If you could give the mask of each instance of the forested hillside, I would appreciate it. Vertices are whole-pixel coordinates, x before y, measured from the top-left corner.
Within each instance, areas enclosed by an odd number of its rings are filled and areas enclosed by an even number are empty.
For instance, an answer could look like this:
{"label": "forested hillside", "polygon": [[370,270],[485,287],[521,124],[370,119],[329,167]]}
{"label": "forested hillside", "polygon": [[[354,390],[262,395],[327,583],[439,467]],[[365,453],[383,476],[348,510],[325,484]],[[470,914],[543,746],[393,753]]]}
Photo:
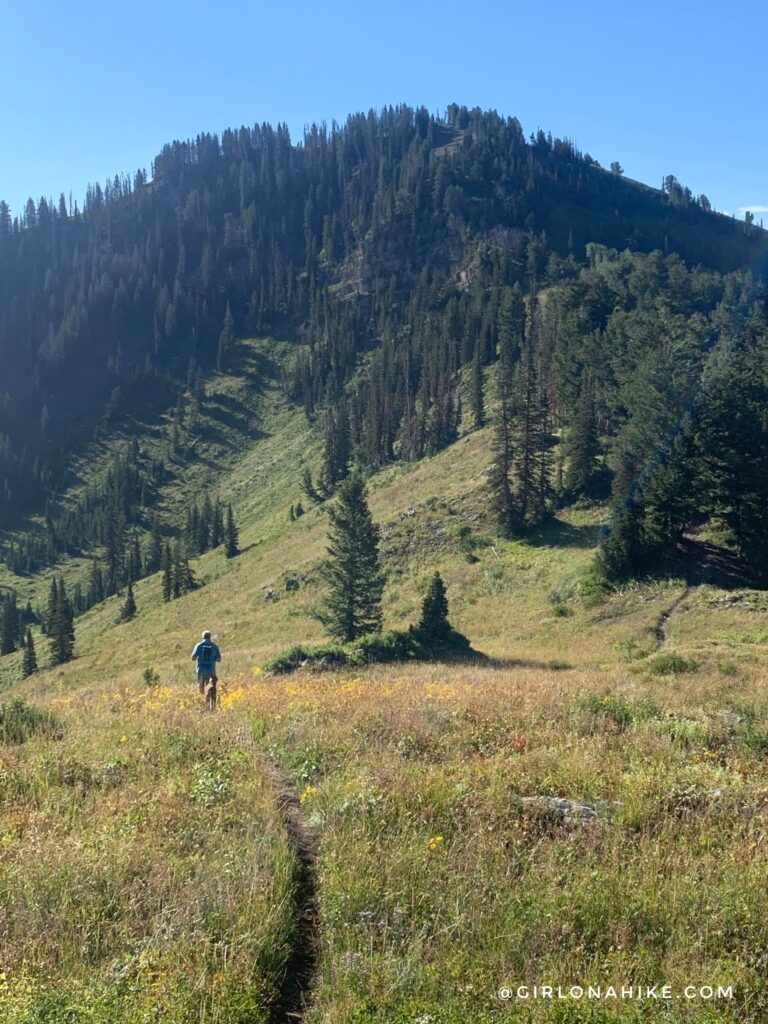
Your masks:
{"label": "forested hillside", "polygon": [[[295,345],[283,368],[285,393],[321,423],[327,442],[321,491],[331,490],[352,458],[368,470],[434,453],[456,439],[459,429],[501,416],[503,441],[494,479],[500,526],[513,534],[546,517],[557,497],[588,495],[612,483],[620,516],[629,509],[628,536],[606,565],[616,574],[636,569],[647,552],[694,518],[689,495],[706,491],[713,514],[723,512],[722,451],[702,478],[685,484],[686,506],[656,514],[669,500],[650,495],[647,468],[701,434],[690,417],[705,377],[721,401],[720,375],[728,372],[733,402],[760,405],[763,386],[734,376],[724,352],[737,348],[746,369],[762,362],[765,232],[715,213],[670,175],[658,191],[623,178],[618,163],[607,171],[569,142],[539,133],[526,140],[517,120],[452,105],[442,119],[404,106],[352,117],[342,126],[313,127],[296,146],[284,126],[257,126],[167,145],[146,172],[90,188],[81,210],[65,200],[30,202],[18,220],[0,203],[0,348],[4,369],[0,398],[0,521],[6,529],[22,526],[22,516],[45,512],[43,521],[6,542],[6,561],[24,573],[97,545],[106,550],[107,593],[137,574],[126,526],[155,537],[152,557],[140,572],[157,569],[161,542],[154,514],[164,466],[136,444],[127,447],[104,477],[73,506],[58,499],[72,481],[72,456],[121,427],[199,408],[212,373],[238,370],[238,337],[271,334]],[[752,536],[757,526],[742,509],[728,521],[740,537]]]}

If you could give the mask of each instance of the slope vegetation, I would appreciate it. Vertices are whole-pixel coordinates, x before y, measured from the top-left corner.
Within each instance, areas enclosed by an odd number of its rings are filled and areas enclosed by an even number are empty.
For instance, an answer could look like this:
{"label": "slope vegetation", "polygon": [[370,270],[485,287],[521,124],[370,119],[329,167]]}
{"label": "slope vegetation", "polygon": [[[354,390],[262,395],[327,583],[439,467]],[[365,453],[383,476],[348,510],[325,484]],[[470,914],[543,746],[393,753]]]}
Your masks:
{"label": "slope vegetation", "polygon": [[[2,658],[5,694],[56,714],[58,725],[0,750],[4,975],[0,1022],[270,1021],[288,1006],[309,1022],[495,1021],[525,1012],[497,992],[517,984],[608,985],[669,983],[677,998],[664,1004],[537,1001],[524,1010],[531,1021],[760,1021],[768,1005],[761,956],[766,944],[765,828],[768,733],[765,596],[733,579],[680,564],[680,575],[603,592],[588,574],[604,509],[596,505],[568,508],[527,541],[498,540],[487,511],[488,431],[472,431],[432,459],[385,469],[370,480],[370,502],[383,534],[386,625],[412,623],[428,576],[437,567],[447,581],[452,620],[489,659],[486,663],[411,665],[275,679],[258,671],[265,659],[294,642],[321,638],[309,613],[319,591],[313,574],[324,551],[326,517],[320,506],[291,522],[302,466],[317,467],[320,446],[303,413],[286,402],[275,380],[264,377],[259,395],[240,395],[253,411],[232,452],[217,451],[207,484],[234,503],[243,553],[229,561],[218,548],[192,563],[201,588],[164,605],[159,574],[136,585],[137,617],[117,626],[120,597],[109,598],[77,620],[77,659],[19,682],[19,654]],[[188,654],[203,627],[212,628],[224,652],[221,710],[214,717],[203,714]],[[286,800],[314,839],[310,862],[286,826]],[[733,986],[733,998],[683,997],[687,986]],[[188,479],[169,486],[167,501],[189,501]],[[312,892],[313,928],[306,927],[307,892]],[[273,791],[277,771],[284,789],[281,804]]]}

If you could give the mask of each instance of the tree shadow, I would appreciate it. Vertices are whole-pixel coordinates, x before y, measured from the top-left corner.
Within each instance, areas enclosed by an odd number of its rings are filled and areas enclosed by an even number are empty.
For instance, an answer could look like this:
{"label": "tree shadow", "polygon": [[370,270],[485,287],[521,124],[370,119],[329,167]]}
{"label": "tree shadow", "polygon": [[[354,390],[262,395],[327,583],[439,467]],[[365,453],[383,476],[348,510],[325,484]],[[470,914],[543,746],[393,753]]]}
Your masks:
{"label": "tree shadow", "polygon": [[482,654],[479,659],[487,667],[494,669],[530,668],[555,672],[572,670],[575,666],[555,659],[547,661],[538,661],[530,659],[507,657],[495,657]]}
{"label": "tree shadow", "polygon": [[755,576],[738,554],[726,548],[687,534],[676,543],[675,547],[653,567],[653,576],[658,579],[684,578],[690,587],[705,584],[724,590],[732,590],[745,588],[766,589],[766,581]]}
{"label": "tree shadow", "polygon": [[565,547],[587,549],[596,548],[603,526],[597,525],[576,526],[555,517],[524,536],[525,541],[532,546],[540,547]]}

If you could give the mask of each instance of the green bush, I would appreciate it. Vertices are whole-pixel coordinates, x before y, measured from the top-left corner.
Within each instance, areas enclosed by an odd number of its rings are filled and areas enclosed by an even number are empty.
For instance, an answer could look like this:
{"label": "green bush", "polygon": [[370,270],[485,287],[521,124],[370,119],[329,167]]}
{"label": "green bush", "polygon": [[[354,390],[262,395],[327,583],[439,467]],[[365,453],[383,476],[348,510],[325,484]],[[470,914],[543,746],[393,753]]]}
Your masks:
{"label": "green bush", "polygon": [[591,694],[576,701],[576,705],[579,710],[614,721],[622,731],[635,721],[663,718],[663,712],[652,698],[646,698],[633,704],[621,696]]}
{"label": "green bush", "polygon": [[374,663],[385,663],[412,660],[428,660],[433,658],[465,656],[471,653],[470,643],[463,635],[451,629],[437,642],[412,626],[408,631],[386,631],[369,633],[343,645],[328,644],[312,647],[296,645],[267,662],[263,667],[265,672],[277,675],[289,673],[301,668],[315,669],[319,668],[360,667]]}
{"label": "green bush", "polygon": [[329,644],[315,647],[306,647],[302,645],[295,645],[264,664],[264,671],[274,674],[284,674],[292,672],[301,667],[342,666],[348,663],[348,655],[344,648],[340,645]]}
{"label": "green bush", "polygon": [[369,663],[383,663],[407,660],[418,656],[418,644],[413,633],[390,631],[366,634],[347,646],[348,654],[348,663],[354,665],[361,665]]}
{"label": "green bush", "polygon": [[687,659],[676,653],[672,652],[668,653],[659,654],[648,662],[648,669],[651,674],[657,676],[672,674],[681,674],[694,672],[698,667],[698,663],[692,659]]}
{"label": "green bush", "polygon": [[21,744],[34,735],[38,734],[53,739],[60,739],[63,735],[63,729],[57,716],[52,712],[39,709],[26,703],[20,697],[0,705],[0,744]]}

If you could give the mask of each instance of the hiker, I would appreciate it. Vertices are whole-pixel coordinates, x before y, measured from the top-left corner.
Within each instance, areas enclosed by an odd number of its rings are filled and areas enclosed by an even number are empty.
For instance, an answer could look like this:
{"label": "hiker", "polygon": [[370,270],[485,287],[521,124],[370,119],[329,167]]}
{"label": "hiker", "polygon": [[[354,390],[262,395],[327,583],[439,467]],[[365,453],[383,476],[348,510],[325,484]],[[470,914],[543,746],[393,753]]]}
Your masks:
{"label": "hiker", "polygon": [[216,663],[221,662],[221,653],[219,647],[211,640],[211,631],[205,630],[202,634],[202,640],[196,644],[191,656],[197,663],[196,669],[200,693],[205,696],[206,705],[211,711],[216,707],[216,686],[218,679],[216,672]]}

